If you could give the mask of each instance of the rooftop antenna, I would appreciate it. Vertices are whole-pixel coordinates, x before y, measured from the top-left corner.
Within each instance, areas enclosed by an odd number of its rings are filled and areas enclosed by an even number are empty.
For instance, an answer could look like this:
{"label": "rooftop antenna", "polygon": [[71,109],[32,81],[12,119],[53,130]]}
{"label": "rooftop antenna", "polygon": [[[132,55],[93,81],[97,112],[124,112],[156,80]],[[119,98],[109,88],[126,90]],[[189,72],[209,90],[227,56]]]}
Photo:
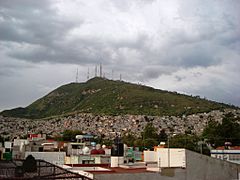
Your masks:
{"label": "rooftop antenna", "polygon": [[101,78],[103,74],[102,73],[102,64],[100,62],[100,76]]}
{"label": "rooftop antenna", "polygon": [[77,67],[76,78],[76,83],[78,83],[78,69]]}

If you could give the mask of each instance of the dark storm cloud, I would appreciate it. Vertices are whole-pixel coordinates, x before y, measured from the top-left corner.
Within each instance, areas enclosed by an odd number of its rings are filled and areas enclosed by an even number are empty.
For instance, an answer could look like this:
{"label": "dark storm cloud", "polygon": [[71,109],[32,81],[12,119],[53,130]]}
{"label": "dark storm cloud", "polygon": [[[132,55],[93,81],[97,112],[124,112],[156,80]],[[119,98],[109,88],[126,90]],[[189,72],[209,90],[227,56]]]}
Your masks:
{"label": "dark storm cloud", "polygon": [[[57,16],[57,12],[55,8],[51,6],[51,1],[31,1],[26,0],[20,1],[11,2],[1,1],[0,4],[0,41],[7,41],[11,43],[18,43],[21,45],[15,48],[8,52],[9,55],[17,59],[21,59],[34,62],[45,61],[53,62],[58,60],[62,54],[62,50],[67,51],[67,47],[63,45],[65,42],[63,41],[67,32],[77,25],[79,26],[81,22],[76,23],[70,20],[65,20],[64,18]],[[59,46],[60,43],[63,46]],[[68,58],[64,59],[67,61]]]}
{"label": "dark storm cloud", "polygon": [[22,42],[29,43],[33,44],[43,42],[41,41],[46,40],[50,37],[55,33],[52,32],[61,32],[61,29],[57,31],[53,29],[59,28],[57,21],[55,14],[56,13],[54,9],[49,7],[51,6],[50,1],[35,1],[21,0],[19,1],[0,1],[0,7],[1,27],[0,31],[1,33],[1,40],[17,42],[21,43]]}
{"label": "dark storm cloud", "polygon": [[[127,66],[128,57],[130,62],[133,57],[125,55],[130,51],[142,54],[137,58],[142,65],[146,61],[150,63],[158,65],[168,65],[180,67],[188,67],[201,66],[205,67],[217,64],[221,62],[220,60],[215,58],[214,53],[218,50],[211,44],[215,41],[208,41],[216,36],[214,29],[211,29],[212,24],[210,19],[200,19],[195,30],[198,34],[193,36],[190,32],[185,32],[181,29],[170,29],[167,40],[168,41],[165,45],[168,53],[164,52],[165,49],[153,50],[147,44],[153,44],[154,37],[149,36],[147,32],[138,34],[134,40],[129,39],[121,40],[107,40],[103,38],[94,38],[89,36],[79,37],[71,41],[67,40],[67,36],[70,31],[77,27],[81,30],[81,25],[84,25],[84,19],[76,21],[73,19],[67,19],[58,15],[58,12],[52,1],[31,1],[26,0],[11,2],[1,1],[1,16],[2,20],[0,25],[0,40],[5,41],[16,42],[22,45],[8,52],[8,55],[14,58],[34,62],[39,62],[43,61],[53,63],[59,62],[63,63],[84,64],[95,63],[101,60],[106,64],[120,61],[123,65]],[[121,1],[113,1],[116,7],[129,9],[135,2]],[[215,37],[224,44],[234,44],[235,38],[230,38],[226,37]],[[225,15],[226,28],[234,28],[235,25],[229,16]],[[205,9],[200,9],[199,14],[200,17],[206,14]],[[183,14],[182,20],[192,22]],[[162,42],[154,42],[157,45]],[[116,60],[111,59],[115,55]],[[145,1],[136,1],[140,3]],[[127,51],[122,51],[124,49]]]}
{"label": "dark storm cloud", "polygon": [[[25,72],[26,79],[32,70],[31,66],[38,67],[47,75],[53,77],[51,68],[57,65],[63,69],[66,65],[71,72],[73,65],[86,69],[86,67],[93,67],[101,62],[107,75],[113,70],[117,78],[121,72],[123,80],[149,82],[157,87],[165,86],[161,88],[167,89],[200,93],[203,92],[212,96],[215,90],[213,86],[206,93],[201,88],[208,85],[208,82],[213,80],[218,84],[214,87],[232,89],[231,92],[239,90],[239,83],[232,85],[232,80],[239,76],[239,70],[235,70],[240,54],[240,12],[239,0],[222,1],[190,0],[181,1],[175,0],[168,1],[152,0],[123,0],[75,1],[41,0],[0,0],[0,78],[8,84],[8,77],[13,76],[19,72]],[[193,86],[189,85],[193,82],[198,82]],[[221,69],[220,73],[214,68]],[[70,72],[69,77],[75,76]],[[224,73],[231,74],[227,77]],[[27,82],[32,82],[31,77]],[[13,82],[18,84],[18,80]],[[52,87],[49,82],[48,86]]]}

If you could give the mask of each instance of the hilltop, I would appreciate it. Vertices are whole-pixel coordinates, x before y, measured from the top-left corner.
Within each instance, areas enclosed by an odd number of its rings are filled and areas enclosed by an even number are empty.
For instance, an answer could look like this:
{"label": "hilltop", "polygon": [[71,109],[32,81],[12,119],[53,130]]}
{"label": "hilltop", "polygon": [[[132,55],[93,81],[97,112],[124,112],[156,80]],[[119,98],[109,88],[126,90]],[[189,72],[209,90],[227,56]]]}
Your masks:
{"label": "hilltop", "polygon": [[234,108],[232,106],[203,99],[186,95],[156,89],[146,86],[119,81],[110,80],[102,78],[96,77],[83,83],[72,83],[64,85],[58,88],[24,108],[17,108],[10,110],[6,110],[0,113],[4,116],[25,118],[36,119],[62,115],[73,113],[87,113],[111,115],[122,115],[126,114],[139,115],[168,116],[175,116],[193,114],[203,112],[209,112],[213,110],[220,110],[226,108]]}

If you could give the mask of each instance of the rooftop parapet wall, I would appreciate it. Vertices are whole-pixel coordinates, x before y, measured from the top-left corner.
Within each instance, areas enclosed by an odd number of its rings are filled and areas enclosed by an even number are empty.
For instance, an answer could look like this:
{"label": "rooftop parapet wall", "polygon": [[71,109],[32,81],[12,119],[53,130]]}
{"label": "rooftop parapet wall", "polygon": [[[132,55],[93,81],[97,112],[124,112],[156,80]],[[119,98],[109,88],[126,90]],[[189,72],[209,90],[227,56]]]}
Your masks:
{"label": "rooftop parapet wall", "polygon": [[186,179],[191,180],[191,179],[198,180],[235,180],[239,179],[240,171],[240,165],[226,161],[221,160],[207,156],[187,150],[186,151],[186,162],[187,166],[186,171]]}

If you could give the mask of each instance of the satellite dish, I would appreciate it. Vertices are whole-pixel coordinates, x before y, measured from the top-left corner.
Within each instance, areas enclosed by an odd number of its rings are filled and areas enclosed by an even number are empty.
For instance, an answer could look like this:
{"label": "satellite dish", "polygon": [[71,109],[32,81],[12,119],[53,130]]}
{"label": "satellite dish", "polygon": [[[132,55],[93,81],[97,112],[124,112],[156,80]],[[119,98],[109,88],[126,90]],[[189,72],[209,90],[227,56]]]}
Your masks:
{"label": "satellite dish", "polygon": [[76,135],[76,137],[74,138],[79,139],[83,139],[83,135]]}
{"label": "satellite dish", "polygon": [[82,149],[83,153],[84,154],[89,154],[90,149],[86,146]]}
{"label": "satellite dish", "polygon": [[98,145],[97,143],[96,148],[98,151],[101,147],[101,145],[99,144]]}

